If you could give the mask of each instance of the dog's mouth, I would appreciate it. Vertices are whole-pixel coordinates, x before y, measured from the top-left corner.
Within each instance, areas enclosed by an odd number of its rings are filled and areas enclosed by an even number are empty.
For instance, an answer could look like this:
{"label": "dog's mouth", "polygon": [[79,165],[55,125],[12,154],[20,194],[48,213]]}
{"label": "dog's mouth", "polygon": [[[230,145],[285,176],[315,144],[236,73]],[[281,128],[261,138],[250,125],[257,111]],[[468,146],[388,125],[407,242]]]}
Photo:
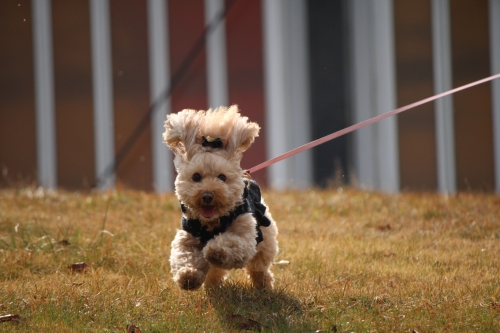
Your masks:
{"label": "dog's mouth", "polygon": [[201,207],[201,211],[202,215],[206,218],[208,218],[212,217],[215,213],[215,206],[209,205],[202,205]]}

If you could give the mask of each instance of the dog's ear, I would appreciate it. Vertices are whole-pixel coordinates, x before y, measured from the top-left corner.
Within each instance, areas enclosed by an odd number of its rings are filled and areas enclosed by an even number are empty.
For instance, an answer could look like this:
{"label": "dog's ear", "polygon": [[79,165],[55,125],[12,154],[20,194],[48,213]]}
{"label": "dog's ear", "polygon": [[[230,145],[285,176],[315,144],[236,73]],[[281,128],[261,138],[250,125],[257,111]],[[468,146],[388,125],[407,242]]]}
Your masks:
{"label": "dog's ear", "polygon": [[164,142],[174,153],[178,157],[182,158],[183,160],[187,159],[187,153],[192,146],[196,144],[196,138],[201,120],[206,112],[202,111],[197,111],[189,109],[185,109],[177,113],[168,115],[165,124],[165,131],[163,135]]}
{"label": "dog's ear", "polygon": [[242,153],[248,149],[258,135],[260,128],[258,124],[253,122],[249,122],[247,117],[241,117],[237,104],[228,108],[224,107],[220,107],[214,110],[202,111],[198,111],[187,109],[175,114],[168,115],[165,124],[166,131],[163,135],[164,140],[168,147],[173,151],[176,156],[175,163],[177,167],[181,164],[190,160],[193,155],[199,152],[210,151],[216,152],[219,151],[229,158],[238,160],[242,158]]}
{"label": "dog's ear", "polygon": [[238,112],[238,106],[234,105],[229,108],[228,112],[231,110],[239,115],[236,118],[231,133],[228,139],[228,144],[226,150],[232,155],[244,153],[251,145],[258,136],[260,130],[260,126],[254,122],[250,122],[247,117],[242,117]]}

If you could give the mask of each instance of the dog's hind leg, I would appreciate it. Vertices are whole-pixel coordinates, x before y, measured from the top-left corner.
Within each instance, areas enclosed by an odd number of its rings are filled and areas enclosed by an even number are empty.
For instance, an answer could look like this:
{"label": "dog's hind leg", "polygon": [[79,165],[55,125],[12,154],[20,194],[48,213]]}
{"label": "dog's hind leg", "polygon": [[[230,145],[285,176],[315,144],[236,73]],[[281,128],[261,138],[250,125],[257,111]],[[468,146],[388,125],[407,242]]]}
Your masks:
{"label": "dog's hind leg", "polygon": [[273,288],[274,277],[270,269],[274,256],[271,258],[264,252],[259,251],[254,258],[252,258],[246,268],[247,273],[251,279],[252,283],[256,288],[271,289]]}
{"label": "dog's hind leg", "polygon": [[209,269],[209,264],[203,257],[202,251],[203,245],[200,240],[183,230],[178,230],[176,235],[171,245],[170,266],[174,281],[178,284],[181,289],[190,290],[194,290],[199,288],[205,280],[206,275]]}
{"label": "dog's hind leg", "polygon": [[218,286],[222,284],[228,272],[227,270],[216,267],[212,265],[206,277],[204,286],[209,288]]}
{"label": "dog's hind leg", "polygon": [[[253,285],[257,288],[272,289],[273,287],[274,278],[270,269],[278,250],[278,243],[276,238],[277,234],[277,228],[274,220],[269,227],[261,227],[264,239],[257,247],[257,253],[249,262],[246,268],[247,273],[251,279]],[[265,214],[271,219],[270,213]]]}

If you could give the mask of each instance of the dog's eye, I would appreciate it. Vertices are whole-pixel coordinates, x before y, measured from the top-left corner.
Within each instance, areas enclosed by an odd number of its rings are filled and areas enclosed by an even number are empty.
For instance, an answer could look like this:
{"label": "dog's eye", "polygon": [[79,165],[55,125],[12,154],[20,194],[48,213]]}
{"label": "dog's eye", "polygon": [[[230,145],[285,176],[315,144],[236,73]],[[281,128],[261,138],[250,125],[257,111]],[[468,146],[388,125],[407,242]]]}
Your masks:
{"label": "dog's eye", "polygon": [[202,177],[199,173],[195,173],[194,175],[193,173],[192,180],[195,182],[200,182],[202,179]]}
{"label": "dog's eye", "polygon": [[226,180],[226,176],[224,174],[220,174],[219,176],[218,174],[218,178],[222,181],[225,182]]}

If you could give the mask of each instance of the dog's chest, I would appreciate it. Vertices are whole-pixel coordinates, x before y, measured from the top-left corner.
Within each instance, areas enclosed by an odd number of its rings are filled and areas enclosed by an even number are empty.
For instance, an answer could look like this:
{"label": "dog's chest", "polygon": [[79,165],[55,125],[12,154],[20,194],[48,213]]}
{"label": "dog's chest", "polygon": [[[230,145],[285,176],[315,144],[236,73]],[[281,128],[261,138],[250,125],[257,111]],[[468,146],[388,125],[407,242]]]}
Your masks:
{"label": "dog's chest", "polygon": [[181,203],[181,208],[184,215],[182,218],[181,223],[182,229],[199,239],[204,244],[216,236],[226,231],[236,219],[239,216],[245,214],[251,214],[256,220],[256,226],[257,236],[256,238],[257,244],[263,241],[263,235],[260,227],[268,227],[271,223],[269,219],[264,215],[267,208],[264,204],[261,203],[261,195],[260,188],[256,182],[252,180],[249,181],[245,180],[245,189],[243,195],[243,202],[227,215],[219,218],[219,223],[213,227],[211,226],[203,225],[199,219],[192,219],[185,216],[188,210],[186,206]]}

